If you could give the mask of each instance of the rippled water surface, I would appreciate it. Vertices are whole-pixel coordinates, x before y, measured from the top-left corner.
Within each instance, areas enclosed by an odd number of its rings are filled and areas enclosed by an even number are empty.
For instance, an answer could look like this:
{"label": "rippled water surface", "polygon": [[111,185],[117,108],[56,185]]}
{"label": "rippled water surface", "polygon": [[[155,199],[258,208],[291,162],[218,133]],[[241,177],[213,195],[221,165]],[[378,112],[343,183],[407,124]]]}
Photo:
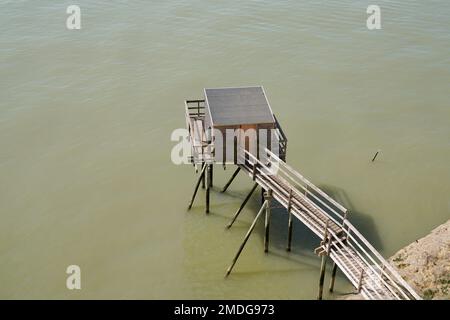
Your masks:
{"label": "rippled water surface", "polygon": [[[227,194],[212,192],[212,214],[205,216],[202,190],[192,211],[185,211],[196,177],[191,166],[175,166],[170,159],[172,129],[184,126],[183,99],[201,97],[203,87],[264,85],[271,104],[289,139],[288,162],[351,210],[351,219],[386,257],[450,218],[450,94],[450,1],[378,1],[382,11],[382,30],[370,31],[366,28],[366,7],[373,2],[352,0],[338,1],[76,1],[82,12],[82,30],[70,31],[65,28],[66,8],[72,1],[0,1],[0,298],[236,298],[315,299],[320,260],[311,253],[318,241],[300,224],[295,224],[293,253],[285,253],[287,217],[281,214],[273,218],[271,252],[266,256],[263,251],[263,225],[258,225],[229,280],[222,277],[255,214],[259,199],[257,195],[231,231],[224,228],[249,190],[252,182],[242,174]],[[67,265],[78,264],[82,271],[82,289],[76,292],[65,289]],[[214,182],[217,188],[225,183],[233,168],[216,168]],[[337,293],[349,293],[350,285],[340,276],[336,284]],[[369,161],[378,148],[382,150],[375,163]]]}

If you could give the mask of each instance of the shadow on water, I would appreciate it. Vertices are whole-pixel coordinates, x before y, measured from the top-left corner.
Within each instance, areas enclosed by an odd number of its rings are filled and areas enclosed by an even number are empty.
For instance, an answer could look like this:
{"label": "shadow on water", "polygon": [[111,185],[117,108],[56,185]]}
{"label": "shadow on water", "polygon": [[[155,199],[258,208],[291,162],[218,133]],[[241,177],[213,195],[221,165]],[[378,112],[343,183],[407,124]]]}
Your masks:
{"label": "shadow on water", "polygon": [[321,189],[331,197],[346,208],[348,209],[348,219],[369,242],[378,250],[382,250],[382,242],[377,231],[374,221],[372,217],[360,211],[355,207],[353,205],[351,200],[343,189],[334,186],[324,185],[320,185],[319,188]]}
{"label": "shadow on water", "polygon": [[[297,219],[293,218],[292,248],[290,254],[283,254],[286,250],[288,239],[288,214],[286,209],[281,206],[278,202],[272,201],[270,229],[270,242],[269,247],[272,252],[286,258],[296,260],[302,257],[316,257],[313,250],[319,245],[320,239],[313,232]],[[353,205],[345,190],[337,187],[326,185],[320,186],[320,188],[330,196],[349,210],[349,220],[372,245],[378,250],[382,250],[382,243],[377,231],[373,218],[357,210]],[[259,188],[252,197],[243,211],[251,212],[253,218],[260,208],[262,203],[261,192]],[[256,234],[264,241],[264,215],[262,215],[258,225],[254,232]]]}

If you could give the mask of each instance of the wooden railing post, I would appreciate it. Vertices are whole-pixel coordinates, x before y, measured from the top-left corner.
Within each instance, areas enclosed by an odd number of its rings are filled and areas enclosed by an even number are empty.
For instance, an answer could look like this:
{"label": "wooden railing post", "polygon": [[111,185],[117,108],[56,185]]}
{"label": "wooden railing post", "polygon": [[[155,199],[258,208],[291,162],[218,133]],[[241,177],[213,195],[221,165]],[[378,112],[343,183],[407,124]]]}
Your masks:
{"label": "wooden railing post", "polygon": [[255,161],[253,165],[252,178],[254,182],[256,179],[257,167],[258,163]]}
{"label": "wooden railing post", "polygon": [[344,234],[344,238],[343,242],[346,243],[348,243],[348,238],[349,232],[348,227],[346,231],[345,226],[345,224],[347,220],[347,212],[349,211],[345,211],[342,222],[341,227],[341,229]]}
{"label": "wooden railing post", "polygon": [[264,246],[264,250],[267,254],[268,251],[269,241],[269,232],[270,222],[271,210],[271,206],[272,190],[268,189],[265,195],[266,208],[265,221],[265,229]]}

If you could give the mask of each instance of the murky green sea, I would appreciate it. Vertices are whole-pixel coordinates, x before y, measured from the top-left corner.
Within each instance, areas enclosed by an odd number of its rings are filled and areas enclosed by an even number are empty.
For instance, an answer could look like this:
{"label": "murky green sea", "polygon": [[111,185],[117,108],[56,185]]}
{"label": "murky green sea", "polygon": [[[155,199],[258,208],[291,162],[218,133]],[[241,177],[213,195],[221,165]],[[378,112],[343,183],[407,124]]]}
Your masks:
{"label": "murky green sea", "polygon": [[[243,298],[308,299],[316,298],[320,260],[311,252],[318,242],[309,231],[296,222],[293,252],[286,254],[287,215],[274,216],[269,255],[263,253],[263,224],[258,224],[230,278],[224,279],[225,272],[255,214],[260,196],[256,194],[231,231],[224,228],[253,184],[242,174],[226,195],[216,192],[234,170],[216,167],[211,215],[204,215],[204,190],[200,192],[192,211],[186,210],[196,178],[192,166],[176,166],[170,160],[172,130],[184,126],[184,98],[200,98],[204,87],[264,85],[272,107],[289,138],[288,162],[352,211],[351,220],[385,257],[425,234],[450,217],[450,1],[235,1],[162,1],[76,1],[81,8],[82,30],[66,29],[66,8],[72,1],[15,1],[0,1],[0,298],[89,298],[184,298],[239,299]],[[376,4],[381,6],[382,30],[369,31],[366,27],[367,5]],[[82,290],[66,289],[67,265],[78,264],[82,271]],[[351,291],[348,283],[340,274],[336,286],[337,295]],[[381,153],[373,164],[369,161],[379,148]]]}

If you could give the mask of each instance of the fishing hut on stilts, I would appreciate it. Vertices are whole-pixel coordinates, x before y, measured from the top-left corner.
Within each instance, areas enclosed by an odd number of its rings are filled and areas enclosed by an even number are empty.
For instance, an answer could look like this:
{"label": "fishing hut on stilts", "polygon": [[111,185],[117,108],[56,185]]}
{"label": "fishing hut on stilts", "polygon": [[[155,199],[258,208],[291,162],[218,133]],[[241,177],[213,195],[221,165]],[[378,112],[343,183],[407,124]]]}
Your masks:
{"label": "fishing hut on stilts", "polygon": [[205,211],[209,214],[211,189],[213,185],[213,165],[234,165],[236,169],[221,191],[227,190],[239,172],[245,173],[253,182],[253,186],[227,227],[232,226],[256,189],[260,187],[262,191],[262,204],[231,263],[225,275],[230,275],[258,220],[264,214],[265,223],[264,246],[265,253],[269,250],[270,221],[273,199],[283,206],[289,215],[287,228],[288,238],[286,249],[290,252],[292,244],[293,219],[297,219],[312,231],[319,241],[315,252],[321,259],[318,290],[318,299],[322,299],[326,265],[329,260],[333,262],[329,291],[333,291],[338,268],[360,294],[367,299],[421,299],[397,272],[348,220],[348,210],[312,183],[286,163],[287,139],[272,110],[262,86],[253,87],[204,89],[204,99],[185,100],[185,114],[191,150],[190,161],[200,173],[188,208],[192,207],[200,185],[205,189]]}

